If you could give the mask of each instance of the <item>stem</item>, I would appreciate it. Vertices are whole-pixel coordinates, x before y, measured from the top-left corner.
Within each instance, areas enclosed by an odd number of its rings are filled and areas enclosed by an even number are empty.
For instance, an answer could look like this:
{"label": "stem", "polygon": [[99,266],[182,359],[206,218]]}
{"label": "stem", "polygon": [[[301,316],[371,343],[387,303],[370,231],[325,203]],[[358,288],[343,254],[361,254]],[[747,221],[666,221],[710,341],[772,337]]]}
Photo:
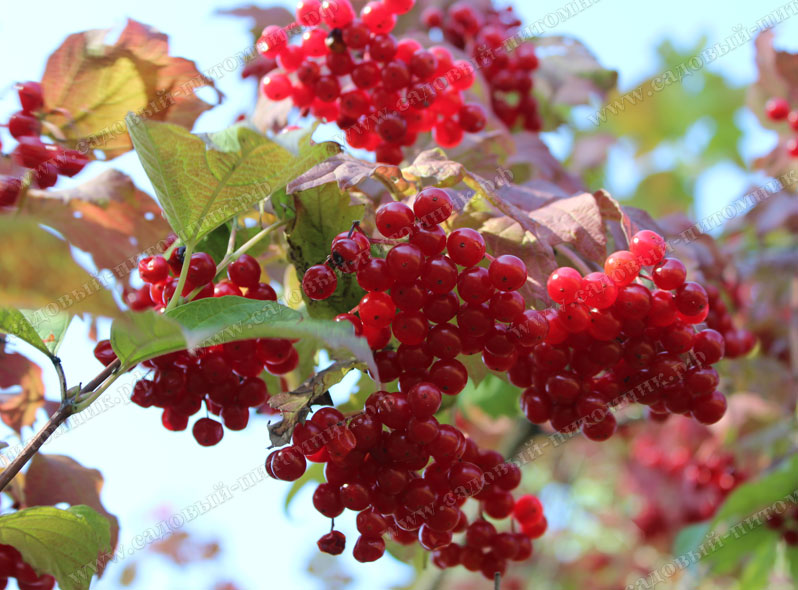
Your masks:
{"label": "stem", "polygon": [[63,403],[67,398],[67,392],[68,388],[65,375],[61,361],[59,357],[53,356],[51,360],[58,376],[61,393],[61,399]]}
{"label": "stem", "polygon": [[494,590],[500,590],[501,580],[501,575],[499,572],[495,572],[494,577]]}
{"label": "stem", "polygon": [[555,249],[568,259],[580,273],[584,276],[592,272],[587,264],[580,258],[568,247],[564,245],[558,245]]}
{"label": "stem", "polygon": [[[42,429],[28,443],[23,450],[0,474],[0,492],[4,489],[47,440],[68,417],[78,411],[72,400],[62,400],[61,404]],[[82,394],[92,392],[103,383],[122,366],[118,359],[106,367],[82,388],[76,398]]]}
{"label": "stem", "polygon": [[239,248],[233,252],[226,254],[224,258],[217,267],[216,272],[217,275],[223,271],[233,261],[250,250],[255,245],[268,235],[275,229],[284,225],[284,221],[278,221],[260,231],[251,238]]}
{"label": "stem", "polygon": [[231,255],[235,248],[235,244],[237,233],[237,226],[234,220],[232,225],[226,253],[224,257]]}
{"label": "stem", "polygon": [[166,312],[174,308],[179,300],[186,281],[190,265],[190,260],[193,253],[194,245],[192,244],[187,244],[185,248],[181,270],[177,285],[175,291],[166,308]]}

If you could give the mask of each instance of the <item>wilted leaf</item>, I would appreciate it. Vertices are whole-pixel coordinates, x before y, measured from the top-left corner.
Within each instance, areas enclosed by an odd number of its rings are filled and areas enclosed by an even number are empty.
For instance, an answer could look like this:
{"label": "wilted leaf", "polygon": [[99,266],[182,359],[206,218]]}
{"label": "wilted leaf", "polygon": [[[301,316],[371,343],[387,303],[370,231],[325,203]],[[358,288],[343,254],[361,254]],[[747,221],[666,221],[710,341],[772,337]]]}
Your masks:
{"label": "wilted leaf", "polygon": [[[349,195],[338,188],[335,184],[331,183],[299,192],[293,195],[295,218],[285,232],[290,249],[289,258],[296,268],[298,276],[302,277],[307,269],[313,265],[323,263],[329,254],[331,242],[336,235],[351,228],[353,221],[358,221],[363,217],[364,205],[351,205]],[[354,274],[340,274],[336,292],[329,298],[321,301],[309,300],[302,291],[309,314],[313,317],[322,317],[331,318],[340,313],[348,311],[358,304],[363,292],[355,280]]]}
{"label": "wilted leaf", "polygon": [[184,304],[164,314],[149,312],[131,312],[113,323],[111,329],[111,343],[123,366],[132,366],[150,358],[189,348],[255,338],[309,338],[332,350],[341,348],[350,351],[355,358],[375,369],[371,352],[364,338],[354,336],[352,329],[330,320],[319,320],[303,317],[299,312],[272,301],[261,301],[233,296],[202,299]]}
{"label": "wilted leaf", "polygon": [[119,523],[117,518],[106,510],[102,503],[100,496],[104,483],[102,474],[97,469],[89,469],[68,456],[37,453],[32,460],[26,474],[25,487],[26,504],[30,506],[54,506],[62,502],[72,505],[87,505],[109,521],[110,527],[110,538],[111,550],[116,547],[119,534]]}
{"label": "wilted leaf", "polygon": [[287,98],[280,101],[274,101],[266,97],[264,93],[259,92],[256,104],[250,119],[253,126],[262,133],[277,133],[285,127],[288,121],[288,116],[291,112],[293,107],[293,103],[291,99]]}
{"label": "wilted leaf", "polygon": [[364,364],[354,361],[338,361],[312,376],[294,391],[273,396],[268,403],[283,414],[282,421],[275,424],[269,425],[269,434],[273,446],[281,446],[289,443],[294,429],[297,424],[303,421],[313,404],[320,404],[324,398],[325,403],[329,404],[329,388],[338,383],[352,370],[356,368],[365,369]]}
{"label": "wilted leaf", "polygon": [[[0,233],[3,237],[4,247],[0,252],[0,267],[3,271],[0,281],[0,307],[29,308],[35,310],[27,319],[36,329],[42,315],[53,316],[68,309],[72,313],[86,312],[114,317],[119,311],[110,293],[101,281],[92,277],[74,261],[66,243],[41,228],[31,220],[2,215],[0,219]],[[35,252],[36,256],[20,256],[20,252]]]}
{"label": "wilted leaf", "polygon": [[56,230],[72,245],[91,254],[98,268],[112,269],[117,278],[125,279],[136,265],[138,256],[147,251],[155,251],[170,230],[156,202],[145,193],[137,189],[128,176],[116,170],[109,170],[75,188],[53,191],[30,190],[22,208],[23,213]]}
{"label": "wilted leaf", "polygon": [[371,163],[355,158],[347,153],[342,153],[328,159],[312,168],[289,183],[286,190],[289,194],[307,190],[335,182],[344,191],[354,187],[371,177],[380,177],[386,182],[394,184],[398,190],[404,192],[409,186],[398,167],[388,165]]}
{"label": "wilted leaf", "polygon": [[160,203],[173,230],[187,244],[193,245],[209,232],[286,185],[291,180],[338,151],[339,145],[329,142],[314,144],[310,139],[312,131],[298,131],[281,134],[272,140],[243,125],[237,125],[213,134],[194,135],[179,126],[142,120],[138,122],[129,121],[131,135],[138,155],[155,189]]}
{"label": "wilted leaf", "polygon": [[110,550],[109,522],[87,506],[75,506],[62,510],[48,506],[36,506],[0,516],[0,543],[13,546],[20,552],[24,561],[28,563],[38,572],[53,574],[62,590],[87,590],[97,566],[98,556]]}
{"label": "wilted leaf", "polygon": [[115,45],[102,45],[108,31],[94,30],[70,35],[48,60],[42,84],[47,122],[59,128],[71,147],[102,150],[108,160],[132,149],[125,127],[125,116],[132,111],[152,119],[173,122],[190,128],[198,116],[211,107],[194,94],[194,88],[205,86],[215,87],[213,81],[202,75],[191,61],[169,56],[168,37],[152,28],[130,19]]}
{"label": "wilted leaf", "polygon": [[0,394],[0,420],[19,434],[23,426],[31,426],[35,421],[37,411],[44,406],[44,386],[41,368],[22,355],[15,353],[0,352],[0,388],[9,388],[17,386],[21,387],[21,392],[16,394]]}

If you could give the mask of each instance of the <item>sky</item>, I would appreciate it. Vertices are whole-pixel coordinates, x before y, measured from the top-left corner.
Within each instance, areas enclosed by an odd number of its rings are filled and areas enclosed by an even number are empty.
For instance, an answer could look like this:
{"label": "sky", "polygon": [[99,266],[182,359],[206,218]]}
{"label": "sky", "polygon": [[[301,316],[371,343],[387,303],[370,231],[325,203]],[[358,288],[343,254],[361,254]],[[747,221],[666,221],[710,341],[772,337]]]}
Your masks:
{"label": "sky", "polygon": [[[206,497],[220,481],[229,486],[264,461],[267,441],[264,419],[254,422],[242,433],[227,432],[221,444],[209,449],[199,448],[189,432],[171,433],[161,427],[159,412],[125,403],[131,380],[122,378],[106,395],[110,408],[47,445],[44,452],[66,454],[104,474],[103,502],[120,518],[124,545],[172,514]],[[40,79],[48,55],[70,33],[93,28],[121,29],[129,16],[169,33],[172,54],[194,59],[203,71],[244,49],[250,42],[248,22],[213,14],[217,8],[239,6],[239,2],[139,0],[131,4],[92,0],[67,2],[9,2],[0,19],[0,55],[4,56],[0,81],[0,121],[18,108],[11,86],[17,80]],[[328,522],[312,510],[309,487],[295,500],[286,516],[282,508],[288,485],[268,479],[251,489],[233,491],[233,499],[187,525],[187,530],[201,539],[220,538],[223,553],[218,561],[178,573],[163,560],[149,558],[131,588],[210,588],[210,580],[233,580],[242,588],[268,587],[315,589],[324,586],[305,572],[315,550],[315,539],[328,530]],[[703,34],[711,44],[733,34],[735,25],[750,26],[784,2],[673,0],[669,2],[642,2],[638,0],[602,0],[546,33],[572,35],[583,41],[605,66],[619,71],[619,88],[627,91],[652,73],[656,46],[666,37],[681,47],[691,46]],[[223,128],[253,103],[254,83],[240,80],[236,71],[217,80],[226,102],[201,117],[195,129],[206,132]],[[374,590],[377,578],[383,589],[409,582],[410,569],[387,558],[373,564],[356,564],[349,551],[337,561],[355,580],[352,587]],[[699,179],[697,216],[742,194],[748,180],[720,167]],[[90,356],[86,325],[77,320],[71,327],[61,353],[70,383],[89,380],[101,366]],[[740,86],[754,80],[753,48],[748,44],[707,66]],[[750,155],[767,150],[774,136],[758,130],[752,116],[741,114],[741,124],[745,132],[743,152]],[[565,1],[537,0],[515,6],[526,23],[533,22],[566,5]],[[112,165],[131,175],[142,189],[153,192],[134,153],[117,158]],[[117,588],[121,569],[142,554],[134,554],[109,569],[107,575],[93,587],[102,590]],[[779,25],[776,36],[781,47],[796,49],[784,40],[798,39],[798,17]],[[629,162],[615,155],[609,181],[624,184]],[[92,163],[75,182],[91,178],[108,164]],[[338,400],[345,399],[352,383],[346,382],[333,391]],[[339,523],[346,534],[354,529],[352,517]],[[58,389],[49,373],[46,382],[49,393]],[[100,335],[107,336],[108,322],[100,322]],[[557,137],[546,138],[557,153]],[[9,143],[5,132],[0,132],[4,144]]]}

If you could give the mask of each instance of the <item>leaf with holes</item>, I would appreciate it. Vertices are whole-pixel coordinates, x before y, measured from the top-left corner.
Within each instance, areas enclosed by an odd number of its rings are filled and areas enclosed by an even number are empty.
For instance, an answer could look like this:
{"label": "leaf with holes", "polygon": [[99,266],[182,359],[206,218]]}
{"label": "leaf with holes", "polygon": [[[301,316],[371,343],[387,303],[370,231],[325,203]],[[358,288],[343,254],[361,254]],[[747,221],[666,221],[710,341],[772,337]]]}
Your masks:
{"label": "leaf with holes", "polygon": [[11,545],[20,552],[24,561],[28,563],[38,572],[53,575],[63,590],[87,590],[97,567],[97,562],[101,554],[110,551],[109,522],[89,507],[81,505],[62,510],[47,506],[36,506],[0,516],[0,544]]}
{"label": "leaf with holes", "polygon": [[209,232],[286,185],[291,180],[338,151],[339,145],[329,142],[315,144],[310,141],[311,131],[295,131],[282,134],[273,140],[244,125],[236,125],[216,133],[194,135],[179,126],[143,120],[135,121],[129,116],[128,125],[136,151],[147,174],[152,182],[165,215],[174,231],[186,245],[194,245]]}

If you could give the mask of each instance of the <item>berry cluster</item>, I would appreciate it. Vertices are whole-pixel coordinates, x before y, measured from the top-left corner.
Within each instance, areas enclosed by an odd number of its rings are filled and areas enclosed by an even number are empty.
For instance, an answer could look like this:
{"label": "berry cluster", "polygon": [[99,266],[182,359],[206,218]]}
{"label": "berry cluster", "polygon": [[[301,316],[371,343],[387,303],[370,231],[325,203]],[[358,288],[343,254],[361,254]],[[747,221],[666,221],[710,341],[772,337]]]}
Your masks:
{"label": "berry cluster", "polygon": [[[687,434],[682,427],[679,432],[686,435],[671,442],[674,444],[664,444],[661,436],[641,434],[635,438],[632,449],[633,469],[645,499],[643,508],[633,520],[647,539],[681,530],[684,526],[711,518],[729,493],[745,480],[745,475],[737,466],[733,455],[723,452],[716,452],[704,457],[696,456],[693,448],[683,442]],[[656,489],[657,493],[648,493],[652,489]],[[711,435],[707,434],[707,440],[711,440]]]}
{"label": "berry cluster", "polygon": [[[385,534],[400,544],[409,545],[417,542],[432,555],[433,563],[442,568],[462,565],[471,571],[480,571],[490,580],[496,572],[504,574],[508,561],[522,561],[530,557],[532,550],[531,540],[542,535],[548,527],[540,502],[532,496],[522,496],[516,502],[511,492],[520,484],[521,472],[516,463],[506,462],[498,452],[483,449],[454,426],[439,423],[434,416],[441,404],[442,391],[431,382],[418,382],[407,393],[379,391],[368,397],[363,412],[348,418],[335,408],[325,407],[314,413],[310,420],[296,426],[291,446],[273,451],[267,458],[265,468],[270,477],[293,482],[306,471],[306,461],[325,463],[325,481],[316,488],[313,497],[314,508],[326,517],[335,519],[347,509],[357,512],[356,523],[360,535],[353,549],[354,558],[362,562],[376,561],[385,553]],[[498,521],[514,515],[520,526],[521,532],[497,532],[496,527],[481,516],[470,522],[461,508],[470,497],[479,502],[482,513]],[[346,538],[341,532],[334,530],[318,539],[319,550],[335,555],[344,552]],[[453,541],[458,533],[465,533],[462,544]]]}
{"label": "berry cluster", "polygon": [[[696,330],[693,326],[707,320],[711,299],[700,284],[686,280],[686,268],[677,258],[665,258],[666,244],[660,235],[645,229],[632,237],[631,250],[617,251],[607,258],[604,271],[582,275],[570,266],[554,270],[547,283],[548,294],[560,306],[541,311],[527,310],[518,289],[527,281],[525,263],[513,256],[489,257],[481,234],[469,228],[456,229],[447,237],[439,224],[452,214],[452,203],[444,190],[429,187],[418,194],[412,208],[395,201],[376,211],[377,228],[393,245],[384,259],[370,257],[371,241],[358,226],[334,238],[327,261],[309,268],[303,278],[303,290],[312,299],[327,299],[337,288],[336,272],[355,273],[359,284],[368,292],[354,311],[335,318],[353,323],[356,333],[365,336],[373,350],[383,384],[398,379],[401,392],[424,380],[434,383],[446,394],[455,395],[464,388],[469,374],[456,356],[480,353],[485,367],[508,374],[509,381],[523,390],[520,406],[532,423],[550,422],[555,431],[570,432],[580,429],[591,440],[606,440],[616,431],[616,420],[608,407],[632,401],[649,406],[651,419],[664,420],[671,413],[690,414],[704,424],[716,423],[726,411],[726,398],[717,390],[719,375],[711,366],[724,356],[725,339],[714,329]],[[387,349],[393,335],[399,343],[398,350]],[[640,273],[647,266],[651,274]]]}
{"label": "berry cluster", "polygon": [[[543,313],[525,309],[524,300],[518,291],[528,279],[525,264],[516,256],[504,255],[494,258],[486,254],[485,242],[480,233],[470,228],[456,229],[447,236],[439,224],[451,215],[453,208],[448,194],[439,188],[426,188],[418,194],[411,208],[401,202],[393,202],[379,208],[376,214],[376,227],[393,244],[384,259],[370,257],[369,237],[357,230],[336,236],[327,262],[309,268],[302,279],[305,292],[311,299],[324,299],[334,293],[337,283],[335,270],[356,274],[358,284],[368,292],[361,300],[355,313],[342,314],[335,319],[353,323],[356,334],[363,334],[374,351],[381,383],[388,383],[398,379],[400,390],[407,391],[418,382],[431,381],[447,395],[456,395],[465,387],[468,375],[465,366],[455,357],[480,353],[485,366],[496,371],[508,371],[547,336],[548,323]],[[397,351],[386,349],[393,335],[399,343]],[[406,241],[397,240],[402,236],[409,236]]]}
{"label": "berry cluster", "polygon": [[[765,108],[766,116],[773,121],[787,121],[793,131],[798,132],[798,110],[792,110],[788,101],[782,98],[772,98],[766,102]],[[798,137],[788,140],[785,147],[788,155],[794,158],[798,158]]]}
{"label": "berry cluster", "polygon": [[756,336],[749,330],[735,327],[731,313],[721,296],[720,288],[708,283],[705,287],[709,300],[710,310],[705,322],[708,327],[717,331],[723,335],[725,346],[725,358],[736,358],[747,355],[753,348],[756,343]]}
{"label": "berry cluster", "polygon": [[[204,347],[191,354],[186,351],[171,353],[142,363],[143,367],[153,370],[151,376],[140,379],[135,385],[131,400],[145,409],[152,406],[163,409],[162,422],[165,428],[174,431],[186,430],[190,417],[200,411],[204,402],[209,413],[219,417],[221,421],[206,417],[195,421],[192,432],[199,445],[212,446],[222,439],[224,426],[231,430],[242,430],[248,425],[250,409],[262,407],[269,399],[266,384],[259,376],[265,370],[274,375],[283,375],[298,367],[299,356],[290,339],[259,339],[240,341]],[[276,293],[269,284],[260,282],[261,267],[253,257],[244,254],[227,267],[228,279],[213,283],[217,270],[212,258],[207,253],[195,253],[190,257],[186,285],[182,292],[185,297],[197,292],[191,299],[236,295],[259,300],[277,300]],[[139,263],[139,275],[146,284],[127,298],[131,308],[139,310],[151,307],[163,311],[176,290],[177,279],[184,261],[178,248],[173,250],[169,258],[159,255],[142,259]],[[95,356],[104,364],[110,364],[115,358],[110,341],[100,341],[95,349]]]}
{"label": "berry cluster", "polygon": [[798,505],[791,504],[785,514],[774,514],[767,520],[767,526],[771,529],[779,532],[786,544],[792,547],[798,546]]}
{"label": "berry cluster", "polygon": [[[521,401],[523,411],[533,423],[551,422],[552,427],[561,432],[571,432],[581,425],[584,435],[593,440],[605,440],[614,433],[617,424],[608,406],[638,402],[649,407],[651,419],[664,420],[670,414],[690,414],[702,424],[718,422],[726,410],[726,399],[717,389],[719,379],[717,371],[710,366],[724,355],[724,338],[712,328],[696,332],[694,325],[703,322],[709,313],[709,296],[700,284],[686,280],[686,268],[677,258],[665,258],[666,244],[662,237],[645,229],[633,236],[629,250],[617,251],[607,258],[603,272],[593,272],[583,277],[574,268],[558,268],[548,278],[547,291],[560,308],[546,310],[549,327],[547,338],[509,372],[510,381],[525,389]],[[650,275],[640,271],[650,266]]]}
{"label": "berry cluster", "polygon": [[30,565],[24,561],[18,550],[9,545],[0,545],[0,588],[6,588],[9,578],[16,578],[19,590],[52,590],[55,584],[55,580],[53,576],[45,574],[38,575]]}
{"label": "berry cluster", "polygon": [[[43,142],[40,137],[42,132],[40,117],[44,105],[41,86],[38,82],[27,82],[16,84],[21,110],[12,114],[7,125],[10,134],[17,140],[18,144],[12,153],[15,162],[22,167],[33,170],[33,182],[41,189],[49,188],[56,184],[58,175],[71,177],[80,172],[89,161],[86,155],[76,150],[66,149],[56,144]],[[22,185],[21,179],[8,176],[0,176],[0,209],[14,206],[18,200]]]}
{"label": "berry cluster", "polygon": [[434,6],[426,9],[421,18],[427,29],[440,29],[445,39],[460,49],[469,50],[489,84],[492,110],[510,128],[520,121],[524,129],[534,132],[540,131],[542,126],[537,103],[532,92],[533,84],[532,74],[540,65],[532,42],[523,42],[509,50],[506,44],[509,40],[516,44],[521,21],[515,16],[512,5],[500,10],[490,7],[485,9],[468,2],[460,1],[451,5],[446,11]]}
{"label": "berry cluster", "polygon": [[291,43],[290,34],[296,27],[285,29],[272,25],[265,28],[256,46],[264,57],[277,60],[280,69],[269,73],[262,79],[262,91],[267,98],[277,101],[287,99],[304,112],[329,122],[335,121],[351,147],[376,152],[377,161],[398,165],[403,159],[402,147],[414,145],[418,134],[431,131],[437,145],[446,148],[458,145],[466,132],[477,133],[486,125],[485,113],[477,103],[464,103],[462,93],[474,83],[474,72],[470,62],[456,61],[445,47],[437,46],[425,49],[416,41],[410,38],[397,41],[391,34],[398,15],[406,13],[413,7],[415,0],[376,0],[366,3],[358,16],[348,0],[300,0],[296,10],[296,24],[306,28],[299,43]]}

